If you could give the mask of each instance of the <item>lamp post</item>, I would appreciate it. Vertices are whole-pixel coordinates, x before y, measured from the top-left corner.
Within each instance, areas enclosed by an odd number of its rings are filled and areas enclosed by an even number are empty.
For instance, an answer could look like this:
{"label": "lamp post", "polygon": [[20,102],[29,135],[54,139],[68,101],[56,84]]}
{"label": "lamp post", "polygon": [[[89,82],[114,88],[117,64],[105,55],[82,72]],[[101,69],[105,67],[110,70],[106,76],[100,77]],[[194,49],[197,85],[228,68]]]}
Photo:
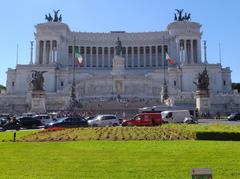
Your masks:
{"label": "lamp post", "polygon": [[75,70],[76,72],[75,65],[75,60],[76,62],[75,55],[75,50],[76,38],[74,35],[74,40],[73,55],[73,77],[72,82],[71,91],[70,98],[71,96],[69,107],[68,105],[69,110],[72,110],[70,111],[74,110],[76,102],[76,89],[75,74]]}
{"label": "lamp post", "polygon": [[164,100],[168,99],[168,88],[166,80],[166,62],[165,64],[166,59],[165,59],[166,57],[165,52],[166,54],[164,46],[165,42],[165,39],[163,35],[163,46],[162,53],[163,51],[162,56],[163,60],[164,74],[164,81],[161,91],[161,102],[164,103]]}

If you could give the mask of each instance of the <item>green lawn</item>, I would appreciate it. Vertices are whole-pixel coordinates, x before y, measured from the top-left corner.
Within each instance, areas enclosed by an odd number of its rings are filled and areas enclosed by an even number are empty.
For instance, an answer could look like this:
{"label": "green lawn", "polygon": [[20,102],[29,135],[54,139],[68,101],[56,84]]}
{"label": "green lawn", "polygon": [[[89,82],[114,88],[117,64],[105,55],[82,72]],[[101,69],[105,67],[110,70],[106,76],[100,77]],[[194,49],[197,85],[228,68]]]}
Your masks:
{"label": "green lawn", "polygon": [[[0,132],[0,142],[8,141],[12,141],[13,139],[14,131],[6,131],[4,132]],[[22,130],[20,131],[16,131],[16,140],[20,139],[22,137],[26,136],[30,134],[33,134],[39,131],[37,130]],[[0,144],[1,146],[1,142]]]}
{"label": "green lawn", "polygon": [[213,171],[213,178],[219,179],[223,178],[232,179],[240,179],[240,142],[222,141],[202,141],[184,140],[182,141],[84,141],[62,142],[18,142],[14,143],[8,142],[0,142],[0,178],[35,178],[98,178],[142,178],[146,179],[153,178],[176,179],[185,179],[190,178],[190,173],[191,169],[200,167],[205,168],[211,168]]}

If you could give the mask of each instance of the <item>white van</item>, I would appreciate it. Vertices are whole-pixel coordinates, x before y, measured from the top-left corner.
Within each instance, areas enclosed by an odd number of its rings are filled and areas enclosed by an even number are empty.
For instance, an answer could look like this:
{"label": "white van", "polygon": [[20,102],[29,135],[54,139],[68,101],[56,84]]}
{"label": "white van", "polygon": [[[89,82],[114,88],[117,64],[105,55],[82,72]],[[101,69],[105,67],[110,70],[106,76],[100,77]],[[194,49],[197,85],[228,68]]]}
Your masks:
{"label": "white van", "polygon": [[183,120],[190,119],[193,117],[189,114],[191,113],[187,110],[167,110],[169,111],[165,111],[161,112],[163,122],[168,123],[182,123],[185,121]]}

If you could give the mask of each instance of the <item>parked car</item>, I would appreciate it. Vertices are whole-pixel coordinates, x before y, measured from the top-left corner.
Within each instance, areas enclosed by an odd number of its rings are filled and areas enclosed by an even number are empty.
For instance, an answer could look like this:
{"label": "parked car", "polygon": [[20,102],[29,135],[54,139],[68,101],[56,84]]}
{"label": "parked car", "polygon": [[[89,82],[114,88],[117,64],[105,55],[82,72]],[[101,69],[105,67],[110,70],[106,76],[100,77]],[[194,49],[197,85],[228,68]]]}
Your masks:
{"label": "parked car", "polygon": [[230,121],[235,121],[240,120],[240,113],[233,113],[231,114],[226,118]]}
{"label": "parked car", "polygon": [[93,127],[102,126],[117,126],[119,125],[119,121],[116,115],[106,114],[104,115],[98,115],[92,119],[90,120],[88,120],[88,125]]}
{"label": "parked car", "polygon": [[1,119],[1,123],[0,127],[1,127],[3,131],[8,130],[20,130],[21,125],[19,119],[18,121],[15,117],[10,120],[6,119]]}
{"label": "parked car", "polygon": [[195,118],[191,116],[192,117],[185,117],[184,121],[183,122],[183,123],[188,124],[198,124],[198,120]]}
{"label": "parked car", "polygon": [[87,120],[86,120],[82,117],[63,117],[65,118],[60,118],[55,121],[51,122],[50,123],[45,125],[45,128],[62,127],[67,128],[86,127],[88,126],[88,124]]}
{"label": "parked car", "polygon": [[96,116],[88,116],[84,118],[87,120],[91,120]]}
{"label": "parked car", "polygon": [[29,113],[22,113],[22,117],[32,117],[36,115],[36,113],[32,113],[28,112]]}
{"label": "parked car", "polygon": [[41,115],[36,115],[32,117],[34,118],[41,121],[42,124],[45,125],[53,121],[52,120],[52,119],[50,115],[46,114],[39,114]]}
{"label": "parked car", "polygon": [[162,124],[162,120],[161,113],[141,113],[137,115],[132,119],[128,120],[124,120],[122,123],[122,126],[153,126],[160,125]]}
{"label": "parked car", "polygon": [[20,123],[21,127],[24,128],[40,128],[38,127],[43,126],[42,122],[39,120],[33,117],[21,117],[17,119],[21,122]]}
{"label": "parked car", "polygon": [[0,118],[0,127],[1,127],[8,121],[7,118]]}
{"label": "parked car", "polygon": [[12,122],[8,122],[2,126],[2,127],[4,131],[7,130],[20,130],[21,125],[19,121],[17,121],[13,123]]}

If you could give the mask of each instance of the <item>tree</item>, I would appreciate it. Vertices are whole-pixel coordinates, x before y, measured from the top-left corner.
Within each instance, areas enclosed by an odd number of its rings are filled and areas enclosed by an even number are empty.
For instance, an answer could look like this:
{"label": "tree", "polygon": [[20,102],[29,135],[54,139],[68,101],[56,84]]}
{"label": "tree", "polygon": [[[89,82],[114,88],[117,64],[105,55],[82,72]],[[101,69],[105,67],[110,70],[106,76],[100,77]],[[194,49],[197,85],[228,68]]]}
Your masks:
{"label": "tree", "polygon": [[6,87],[0,84],[0,91],[1,89],[6,90]]}
{"label": "tree", "polygon": [[240,83],[232,83],[232,89],[234,90],[238,90],[239,93],[240,91]]}

